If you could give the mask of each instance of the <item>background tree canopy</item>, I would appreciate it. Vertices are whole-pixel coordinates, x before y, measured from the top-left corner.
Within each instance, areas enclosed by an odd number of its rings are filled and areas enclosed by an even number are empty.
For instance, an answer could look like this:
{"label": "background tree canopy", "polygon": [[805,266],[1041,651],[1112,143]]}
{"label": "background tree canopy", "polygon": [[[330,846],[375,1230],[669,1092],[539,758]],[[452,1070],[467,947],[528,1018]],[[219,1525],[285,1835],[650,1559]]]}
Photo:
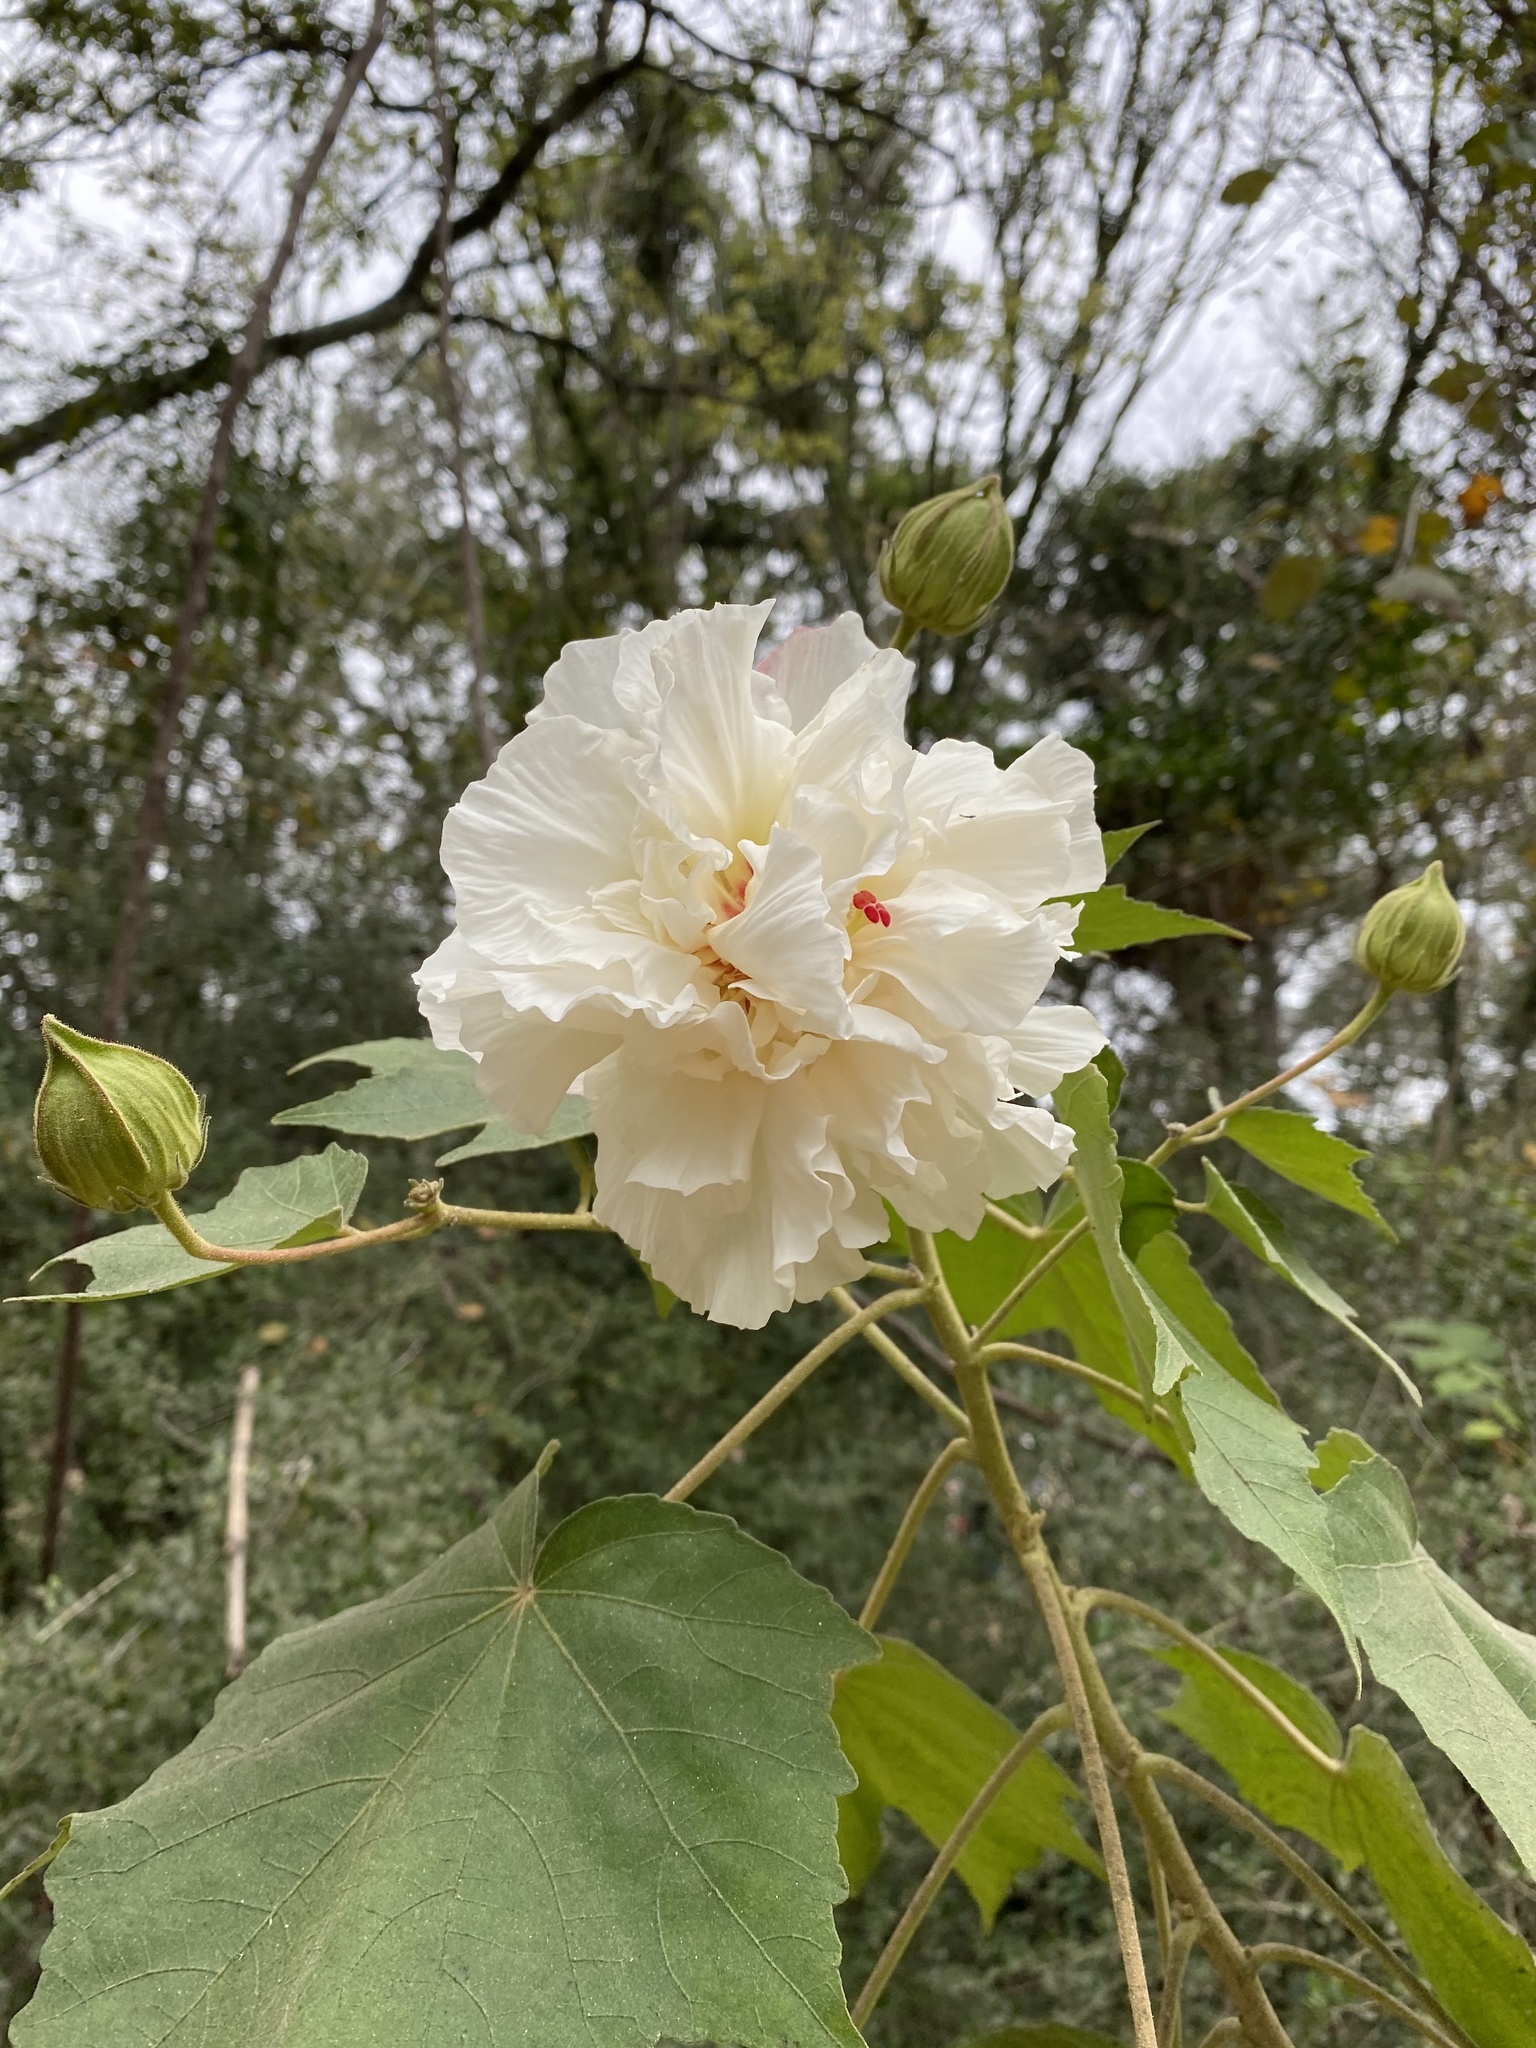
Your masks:
{"label": "background tree canopy", "polygon": [[[1358,1234],[1318,1247],[1383,1321],[1411,1321],[1430,1405],[1409,1421],[1345,1350],[1320,1349],[1258,1270],[1238,1273],[1246,1339],[1293,1403],[1370,1410],[1481,1600],[1529,1626],[1536,1607],[1536,1064],[1536,846],[1528,541],[1536,374],[1536,23],[1502,0],[1068,0],[851,7],[401,1],[312,201],[238,430],[205,627],[180,715],[125,1034],[177,1061],[210,1096],[209,1187],[305,1146],[269,1118],[314,1089],[285,1070],[341,1041],[416,1030],[408,974],[444,926],[439,821],[481,763],[476,698],[496,739],[518,730],[560,645],[690,603],[777,596],[776,630],[851,607],[888,626],[872,570],[882,537],[913,500],[995,469],[1022,541],[1006,597],[967,640],[919,643],[913,734],[983,738],[1005,757],[1054,728],[1095,755],[1106,826],[1159,823],[1117,870],[1137,894],[1239,926],[1253,942],[1146,948],[1070,970],[1145,1077],[1130,1122],[1190,1114],[1196,1078],[1235,1082],[1355,1007],[1347,941],[1370,897],[1439,856],[1474,928],[1464,976],[1302,1096],[1386,1149],[1372,1188],[1404,1242]],[[261,1277],[87,1320],[54,1577],[43,1583],[60,1312],[10,1310],[0,1329],[0,1874],[37,1852],[62,1812],[117,1799],[192,1733],[222,1680],[220,1520],[228,1421],[241,1366],[264,1366],[253,1482],[252,1640],[395,1584],[480,1518],[555,1432],[554,1506],[660,1482],[788,1358],[816,1309],[733,1347],[682,1315],[658,1323],[649,1287],[616,1245],[432,1244],[389,1267],[275,1293]],[[27,1122],[44,1010],[97,1028],[217,410],[285,202],[366,21],[363,5],[26,0],[2,32],[7,655],[0,675],[2,1243],[11,1290],[64,1240],[69,1211],[34,1182]],[[1284,1656],[1348,1717],[1354,1684],[1256,1553],[1220,1550],[1171,1467],[1142,1460],[1156,1543],[1132,1562],[1111,1517],[1073,1505],[1124,1451],[1111,1421],[1019,1372],[1013,1397],[1072,1568],[1147,1585],[1237,1646]],[[982,1949],[963,1898],[947,1898],[870,2038],[920,2048],[1039,2013],[1110,2022],[1114,1975],[1093,1883],[1047,1857]],[[853,1604],[878,1560],[845,1540],[850,1490],[877,1523],[894,1511],[895,1413],[850,1355],[718,1490]],[[894,1610],[944,1587],[938,1651],[1018,1713],[1044,1697],[1032,1623],[996,1578],[997,1538],[961,1477]],[[1460,1865],[1529,1937],[1536,1893],[1478,1800],[1389,1710]],[[0,1906],[9,2011],[28,1996],[48,1909],[35,1887]],[[914,1832],[843,1920],[856,1969],[922,1850]],[[1308,2042],[1379,2039],[1379,2023],[1296,1982],[1290,2020]],[[545,1157],[483,1170],[499,1200],[565,1172]],[[1270,1887],[1248,1910],[1286,1927],[1303,1907]],[[483,635],[465,581],[466,521],[483,591]],[[1148,1715],[1172,1697],[1167,1672],[1137,1679]],[[832,1455],[851,1430],[870,1443],[867,1467]]]}

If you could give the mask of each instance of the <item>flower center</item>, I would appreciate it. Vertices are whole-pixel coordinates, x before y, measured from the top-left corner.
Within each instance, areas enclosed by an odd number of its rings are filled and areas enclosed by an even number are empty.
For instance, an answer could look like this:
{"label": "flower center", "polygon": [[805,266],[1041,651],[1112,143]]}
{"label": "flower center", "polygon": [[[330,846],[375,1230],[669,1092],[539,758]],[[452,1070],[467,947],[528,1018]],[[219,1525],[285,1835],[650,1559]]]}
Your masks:
{"label": "flower center", "polygon": [[852,896],[851,905],[853,911],[862,913],[869,923],[889,928],[892,920],[890,912],[877,898],[873,892],[867,889],[861,889]]}

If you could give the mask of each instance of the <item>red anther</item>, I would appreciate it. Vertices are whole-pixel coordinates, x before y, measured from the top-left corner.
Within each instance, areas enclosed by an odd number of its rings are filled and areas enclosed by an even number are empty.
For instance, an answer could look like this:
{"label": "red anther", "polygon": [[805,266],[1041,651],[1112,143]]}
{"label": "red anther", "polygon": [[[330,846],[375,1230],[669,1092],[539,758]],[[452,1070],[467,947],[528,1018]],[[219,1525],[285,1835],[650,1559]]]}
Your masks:
{"label": "red anther", "polygon": [[891,924],[891,915],[888,909],[882,905],[875,905],[881,926],[888,928]]}
{"label": "red anther", "polygon": [[884,914],[880,905],[872,902],[863,906],[863,911],[867,920],[874,924],[879,924]]}
{"label": "red anther", "polygon": [[868,911],[868,907],[876,903],[875,893],[867,889],[861,889],[852,896],[852,908]]}

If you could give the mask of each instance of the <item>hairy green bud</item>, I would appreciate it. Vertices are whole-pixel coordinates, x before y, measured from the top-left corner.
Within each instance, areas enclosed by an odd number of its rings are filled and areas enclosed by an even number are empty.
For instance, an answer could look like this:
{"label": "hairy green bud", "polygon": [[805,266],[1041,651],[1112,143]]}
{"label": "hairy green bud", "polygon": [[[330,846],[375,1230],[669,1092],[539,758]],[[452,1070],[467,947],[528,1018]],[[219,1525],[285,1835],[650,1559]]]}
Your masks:
{"label": "hairy green bud", "polygon": [[34,1141],[48,1181],[60,1192],[86,1207],[123,1213],[147,1206],[183,1186],[203,1155],[208,1125],[192,1083],[171,1064],[144,1050],[87,1036],[48,1016],[41,1023],[48,1061],[34,1107]]}
{"label": "hairy green bud", "polygon": [[912,629],[925,628],[941,636],[961,635],[977,626],[1006,585],[1014,562],[1014,535],[996,474],[921,503],[904,516],[879,557],[879,578],[886,600],[902,614]]}
{"label": "hairy green bud", "polygon": [[1436,860],[1418,880],[1387,893],[1372,906],[1362,923],[1353,949],[1356,962],[1377,980],[1383,991],[1430,995],[1447,985],[1457,971],[1466,940],[1465,922],[1444,880],[1442,863]]}

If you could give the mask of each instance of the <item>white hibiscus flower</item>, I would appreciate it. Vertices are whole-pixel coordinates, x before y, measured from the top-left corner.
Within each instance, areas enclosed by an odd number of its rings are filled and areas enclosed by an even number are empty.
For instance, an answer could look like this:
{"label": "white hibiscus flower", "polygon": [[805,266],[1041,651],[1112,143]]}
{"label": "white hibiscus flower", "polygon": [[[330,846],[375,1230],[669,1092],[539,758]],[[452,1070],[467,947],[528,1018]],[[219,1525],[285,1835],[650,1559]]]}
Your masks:
{"label": "white hibiscus flower", "polygon": [[755,663],[768,605],[721,605],[565,649],[546,677],[543,704],[447,817],[442,858],[456,893],[457,928],[416,976],[435,1042],[473,1055],[484,1094],[515,1128],[541,1131],[577,1079],[591,1104],[598,1143],[596,1211],[681,1298],[716,1320],[748,1328],[863,1271],[861,1248],[887,1239],[886,1200],[914,1227],[975,1233],[985,1200],[1051,1184],[1071,1156],[1071,1132],[1019,1095],[1041,1095],[1098,1051],[1104,1036],[1085,1009],[1036,1005],[1073,932],[1076,911],[1047,899],[1098,887],[1105,873],[1087,756],[1051,736],[1003,771],[983,745],[945,740],[919,755],[902,732],[911,663],[869,641],[854,614],[804,630]]}

